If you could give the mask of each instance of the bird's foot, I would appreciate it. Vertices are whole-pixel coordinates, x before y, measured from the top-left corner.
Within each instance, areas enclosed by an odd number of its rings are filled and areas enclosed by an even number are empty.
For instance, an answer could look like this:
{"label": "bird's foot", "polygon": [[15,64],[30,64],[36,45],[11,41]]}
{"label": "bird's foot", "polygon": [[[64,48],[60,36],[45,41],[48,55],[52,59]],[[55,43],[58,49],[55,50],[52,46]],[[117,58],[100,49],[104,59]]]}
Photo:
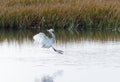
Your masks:
{"label": "bird's foot", "polygon": [[63,51],[62,50],[58,50],[56,51],[60,54],[63,54]]}

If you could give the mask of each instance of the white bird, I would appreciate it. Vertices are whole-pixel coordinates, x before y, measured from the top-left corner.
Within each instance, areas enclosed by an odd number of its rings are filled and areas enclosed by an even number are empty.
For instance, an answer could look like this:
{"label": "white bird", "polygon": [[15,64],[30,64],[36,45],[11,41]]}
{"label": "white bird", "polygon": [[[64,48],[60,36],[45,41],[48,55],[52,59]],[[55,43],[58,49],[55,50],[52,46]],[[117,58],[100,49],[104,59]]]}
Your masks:
{"label": "white bird", "polygon": [[51,34],[52,38],[48,38],[45,34],[41,32],[33,36],[34,41],[42,45],[43,48],[48,48],[52,47],[54,51],[59,53],[62,54],[63,54],[63,51],[55,49],[52,45],[55,41],[55,36],[53,32],[55,31],[52,29],[48,29],[50,30],[46,30]]}

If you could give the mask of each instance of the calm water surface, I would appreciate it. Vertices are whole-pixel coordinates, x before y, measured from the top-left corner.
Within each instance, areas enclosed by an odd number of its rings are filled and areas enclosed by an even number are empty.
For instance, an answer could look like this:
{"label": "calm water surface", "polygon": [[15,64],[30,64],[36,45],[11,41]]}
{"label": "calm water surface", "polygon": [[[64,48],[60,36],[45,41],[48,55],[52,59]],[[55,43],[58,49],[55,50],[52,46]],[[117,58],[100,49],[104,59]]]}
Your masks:
{"label": "calm water surface", "polygon": [[[41,80],[44,77],[48,77],[48,75],[52,77],[50,78],[55,82],[114,82],[114,81],[118,82],[120,81],[119,77],[120,73],[120,32],[108,31],[64,31],[60,30],[55,32],[56,37],[56,41],[54,45],[55,48],[63,50],[64,52],[63,54],[59,54],[55,52],[50,48],[51,49],[44,49],[39,46],[39,45],[35,44],[32,38],[35,34],[40,32],[39,30],[37,31],[31,30],[27,30],[11,31],[13,30],[5,31],[1,30],[0,33],[0,82],[46,82]],[[46,31],[42,31],[45,32],[50,38],[50,36]],[[51,81],[46,81],[49,82]]]}

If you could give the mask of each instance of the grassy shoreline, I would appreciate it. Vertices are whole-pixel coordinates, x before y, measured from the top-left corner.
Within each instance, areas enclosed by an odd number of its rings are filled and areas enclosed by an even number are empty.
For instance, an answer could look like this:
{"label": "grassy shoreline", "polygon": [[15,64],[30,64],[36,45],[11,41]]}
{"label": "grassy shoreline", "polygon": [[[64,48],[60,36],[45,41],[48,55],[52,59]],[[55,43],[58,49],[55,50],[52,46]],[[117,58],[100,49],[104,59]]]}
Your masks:
{"label": "grassy shoreline", "polygon": [[[67,44],[69,42],[78,42],[87,41],[92,42],[90,41],[95,42],[93,41],[98,42],[103,42],[103,43],[105,42],[106,44],[107,41],[118,42],[120,41],[120,32],[108,30],[95,31],[91,30],[80,30],[78,31],[74,30],[70,31],[66,30],[57,30],[54,32],[56,36],[56,42],[58,42],[64,44],[64,43]],[[27,30],[21,29],[19,30],[0,30],[0,43],[8,42],[8,44],[11,43],[17,43],[21,44],[25,42],[33,42],[33,35],[35,35],[37,33],[42,32],[46,34],[46,35],[50,37],[50,35],[46,30],[42,31],[38,29],[31,29]]]}
{"label": "grassy shoreline", "polygon": [[39,28],[44,29],[48,28],[61,29],[99,29],[97,30],[106,29],[119,29],[120,27],[120,0],[110,0],[112,1],[106,0],[0,0],[0,28],[18,29],[19,28]]}

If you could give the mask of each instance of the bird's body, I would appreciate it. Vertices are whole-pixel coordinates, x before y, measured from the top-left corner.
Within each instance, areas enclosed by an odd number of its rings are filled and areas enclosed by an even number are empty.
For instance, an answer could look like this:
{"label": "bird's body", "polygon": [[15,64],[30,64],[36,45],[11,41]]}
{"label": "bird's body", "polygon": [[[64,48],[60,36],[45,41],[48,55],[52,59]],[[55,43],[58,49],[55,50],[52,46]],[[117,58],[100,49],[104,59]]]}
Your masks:
{"label": "bird's body", "polygon": [[41,47],[46,48],[50,48],[54,42],[53,40],[55,39],[50,38],[50,39],[43,42],[43,46]]}
{"label": "bird's body", "polygon": [[36,42],[40,44],[42,44],[40,45],[44,48],[48,48],[52,47],[54,50],[55,51],[62,54],[63,51],[59,50],[56,50],[52,45],[55,41],[55,36],[53,32],[55,31],[52,29],[48,29],[50,30],[46,30],[51,34],[52,38],[48,38],[45,34],[41,32],[33,36],[33,38],[35,41]]}

